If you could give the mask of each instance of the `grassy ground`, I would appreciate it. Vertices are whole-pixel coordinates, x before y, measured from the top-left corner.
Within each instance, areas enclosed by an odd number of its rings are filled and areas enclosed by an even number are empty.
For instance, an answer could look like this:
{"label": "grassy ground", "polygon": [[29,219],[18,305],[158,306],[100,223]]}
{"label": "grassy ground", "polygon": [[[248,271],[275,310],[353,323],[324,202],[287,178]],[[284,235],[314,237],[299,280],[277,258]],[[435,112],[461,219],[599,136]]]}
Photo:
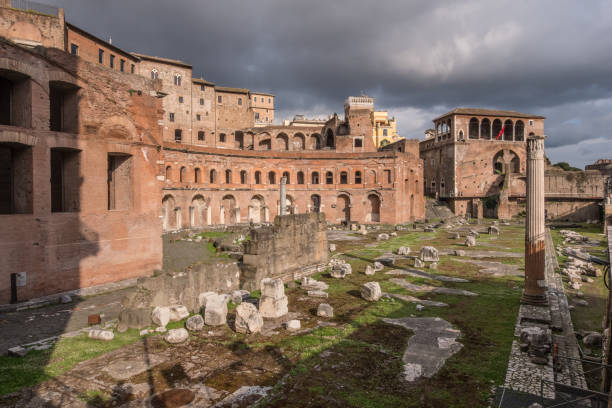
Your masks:
{"label": "grassy ground", "polygon": [[[273,350],[289,362],[286,379],[276,385],[275,397],[262,402],[261,406],[393,407],[397,406],[472,407],[485,406],[492,386],[503,384],[523,281],[522,277],[498,277],[482,276],[475,265],[457,261],[451,256],[442,256],[436,273],[469,278],[471,283],[444,283],[443,286],[459,288],[477,292],[480,296],[472,297],[411,293],[388,280],[397,276],[384,274],[389,268],[370,277],[362,273],[377,255],[408,245],[416,253],[423,245],[432,245],[440,249],[464,249],[463,240],[452,240],[446,231],[431,233],[399,232],[399,236],[388,241],[377,242],[370,235],[363,241],[337,241],[337,249],[353,267],[353,274],[342,280],[333,279],[325,272],[314,277],[330,284],[328,302],[334,307],[333,327],[321,327],[305,334],[292,336],[281,330],[279,335],[268,337],[236,334],[227,329],[225,337],[217,339],[196,336],[193,342],[217,342],[219,346],[230,348],[240,347],[250,351]],[[83,336],[61,340],[53,350],[32,352],[24,358],[0,357],[0,395],[52,378],[67,371],[77,363],[137,341],[139,337],[137,331],[129,330],[107,343],[94,342]],[[435,377],[407,384],[401,380],[403,350],[411,333],[405,329],[382,322],[382,317],[397,318],[408,316],[437,316],[449,321],[462,332],[463,349],[448,361]],[[360,298],[359,289],[363,283],[374,280],[380,282],[383,291],[415,295],[423,298],[448,303],[446,308],[427,308],[418,312],[414,304],[396,300],[383,300],[371,304]],[[501,237],[482,235],[474,249],[519,252],[523,246],[523,228],[515,226],[503,226]],[[312,327],[317,323],[316,310],[297,299],[305,295],[299,288],[286,290],[290,300],[290,309],[304,313],[303,327]],[[412,283],[442,286],[441,282],[420,278],[401,276]],[[98,401],[100,406],[104,406],[106,399],[94,391],[81,397],[88,401]],[[524,269],[523,258],[501,258],[505,262],[510,262]],[[395,267],[409,267],[408,260],[398,260]],[[209,378],[207,385],[222,386],[223,382]],[[169,326],[181,326],[182,321]]]}

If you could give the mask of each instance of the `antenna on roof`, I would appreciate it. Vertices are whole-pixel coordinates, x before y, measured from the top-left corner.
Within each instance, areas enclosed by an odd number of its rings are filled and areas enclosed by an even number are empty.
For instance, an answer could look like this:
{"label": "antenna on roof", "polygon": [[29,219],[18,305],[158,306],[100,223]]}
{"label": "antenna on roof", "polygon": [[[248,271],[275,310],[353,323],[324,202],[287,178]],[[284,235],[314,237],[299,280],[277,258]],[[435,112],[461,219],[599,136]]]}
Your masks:
{"label": "antenna on roof", "polygon": [[109,37],[109,44],[113,45],[112,44],[112,37],[113,36]]}

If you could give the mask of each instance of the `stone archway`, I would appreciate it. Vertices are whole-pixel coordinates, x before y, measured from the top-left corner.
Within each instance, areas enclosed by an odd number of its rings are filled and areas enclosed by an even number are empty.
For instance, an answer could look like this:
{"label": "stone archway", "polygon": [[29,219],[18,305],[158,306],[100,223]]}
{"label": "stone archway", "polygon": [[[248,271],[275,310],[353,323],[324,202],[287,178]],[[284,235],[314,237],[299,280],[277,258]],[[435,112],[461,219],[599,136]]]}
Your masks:
{"label": "stone archway", "polygon": [[167,195],[163,197],[162,204],[162,227],[163,231],[169,231],[177,229],[177,224],[176,205],[174,197],[171,195]]}
{"label": "stone archway", "polygon": [[368,195],[367,199],[368,201],[367,205],[368,205],[366,217],[366,222],[380,222],[380,213],[381,201],[378,195],[372,193]]}
{"label": "stone archway", "polygon": [[233,195],[227,195],[222,198],[220,213],[220,223],[227,225],[233,225],[237,222],[237,214],[239,210],[236,207],[236,200]]}
{"label": "stone archway", "polygon": [[336,220],[339,222],[350,222],[351,217],[350,210],[350,197],[346,194],[342,194],[337,197],[336,210]]}
{"label": "stone archway", "polygon": [[207,217],[208,207],[206,201],[203,196],[198,194],[192,200],[190,208],[190,223],[192,228],[200,228],[206,226],[208,223],[208,215]]}
{"label": "stone archway", "polygon": [[251,198],[249,208],[249,222],[260,223],[265,221],[265,202],[262,196],[256,195]]}

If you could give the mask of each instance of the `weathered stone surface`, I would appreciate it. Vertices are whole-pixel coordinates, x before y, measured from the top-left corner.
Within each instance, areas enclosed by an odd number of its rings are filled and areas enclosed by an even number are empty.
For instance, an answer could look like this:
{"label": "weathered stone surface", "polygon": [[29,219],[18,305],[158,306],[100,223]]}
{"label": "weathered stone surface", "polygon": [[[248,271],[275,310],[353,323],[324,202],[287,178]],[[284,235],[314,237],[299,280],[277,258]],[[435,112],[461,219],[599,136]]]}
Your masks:
{"label": "weathered stone surface", "polygon": [[385,233],[380,233],[382,234],[378,234],[377,239],[378,241],[382,241],[387,240],[389,239],[389,235]]}
{"label": "weathered stone surface", "polygon": [[398,255],[400,255],[405,256],[410,254],[411,250],[409,247],[405,246],[400,246],[397,251]]}
{"label": "weathered stone surface", "polygon": [[188,317],[189,316],[189,312],[187,308],[185,306],[181,305],[173,305],[175,306],[170,306],[169,311],[169,320],[173,322],[182,320]]}
{"label": "weathered stone surface", "polygon": [[384,269],[384,265],[380,262],[379,261],[375,261],[373,264],[373,268],[375,272],[378,271],[382,271]]}
{"label": "weathered stone surface", "polygon": [[60,297],[60,303],[64,304],[71,303],[72,301],[72,299],[70,295],[65,294]]}
{"label": "weathered stone surface", "polygon": [[318,281],[312,278],[308,277],[303,277],[302,280],[301,285],[302,289],[307,290],[319,290],[323,291],[328,289],[328,285],[324,282]]}
{"label": "weathered stone surface", "polygon": [[425,266],[423,261],[421,259],[417,258],[415,258],[414,261],[414,267],[419,268],[423,268]]}
{"label": "weathered stone surface", "polygon": [[332,243],[330,243],[329,246],[329,251],[332,252],[336,251],[336,245]]}
{"label": "weathered stone surface", "polygon": [[393,255],[391,254],[385,254],[375,260],[381,263],[385,266],[386,266],[390,267],[394,265],[395,259]]}
{"label": "weathered stone surface", "polygon": [[286,324],[287,330],[292,331],[296,331],[301,329],[301,324],[300,320],[294,319],[293,320],[289,320]]}
{"label": "weathered stone surface", "polygon": [[457,256],[461,257],[466,256],[466,251],[462,250],[455,250],[454,253],[455,256]]}
{"label": "weathered stone surface", "polygon": [[261,291],[262,297],[270,297],[274,299],[279,299],[285,296],[284,289],[284,285],[281,279],[276,279],[266,278],[261,281]]}
{"label": "weathered stone surface", "polygon": [[498,227],[493,225],[488,227],[488,234],[491,235],[499,235],[500,231]]}
{"label": "weathered stone surface", "polygon": [[332,306],[326,303],[320,303],[317,309],[317,316],[322,317],[330,318],[334,315]]}
{"label": "weathered stone surface", "polygon": [[390,237],[396,237],[398,236],[397,232],[392,232],[388,235],[390,235]]}
{"label": "weathered stone surface", "polygon": [[281,317],[288,313],[288,300],[286,296],[276,299],[272,297],[268,296],[262,296],[259,303],[259,311],[264,318],[271,318],[273,319]]}
{"label": "weathered stone surface", "polygon": [[200,309],[206,307],[207,302],[210,297],[217,296],[217,292],[207,291],[209,292],[204,292],[199,294],[198,297],[198,304]]}
{"label": "weathered stone surface", "polygon": [[378,282],[368,282],[361,286],[361,294],[362,298],[368,301],[378,301],[382,294],[380,286]]}
{"label": "weathered stone surface", "polygon": [[177,344],[182,343],[188,339],[189,338],[189,334],[187,330],[183,328],[177,328],[179,329],[174,329],[168,330],[167,334],[164,336],[164,340],[169,343],[173,344]]}
{"label": "weathered stone surface", "polygon": [[469,231],[468,236],[472,236],[476,238],[477,238],[481,235],[475,230],[473,229],[469,229],[471,230]]}
{"label": "weathered stone surface", "polygon": [[186,328],[190,331],[199,331],[203,329],[204,325],[204,318],[199,314],[198,314],[188,318],[185,323]]}
{"label": "weathered stone surface", "polygon": [[470,235],[466,237],[465,244],[466,246],[471,247],[476,245],[476,241],[475,237]]}
{"label": "weathered stone surface", "polygon": [[153,313],[152,311],[151,318],[153,323],[159,326],[165,327],[167,325],[170,320],[170,311],[169,307],[165,307],[157,306],[159,307],[154,308]]}
{"label": "weathered stone surface", "polygon": [[350,264],[346,263],[338,263],[340,264],[335,264],[332,268],[330,272],[331,276],[335,278],[343,278],[347,275],[351,274],[352,272],[352,268]]}
{"label": "weathered stone surface", "polygon": [[451,232],[451,237],[449,238],[454,239],[460,239],[460,234],[457,232],[453,232],[452,234]]}
{"label": "weathered stone surface", "polygon": [[438,250],[435,248],[431,246],[426,246],[421,248],[420,255],[420,260],[424,262],[437,262],[439,261],[439,257]]}
{"label": "weathered stone surface", "polygon": [[244,333],[257,333],[261,331],[264,323],[261,314],[253,304],[244,302],[240,304],[236,309],[236,313],[235,328],[237,332]]}
{"label": "weathered stone surface", "polygon": [[430,262],[429,269],[433,270],[437,270],[438,266],[438,263],[436,262],[432,262],[431,264]]}
{"label": "weathered stone surface", "polygon": [[307,292],[307,294],[309,297],[322,298],[328,298],[328,293],[320,290],[311,290]]}
{"label": "weathered stone surface", "polygon": [[27,353],[28,352],[26,348],[19,346],[14,347],[10,348],[7,350],[9,355],[19,357],[24,357]]}
{"label": "weathered stone surface", "polygon": [[112,331],[106,330],[99,330],[95,329],[89,331],[88,336],[91,339],[107,341],[110,341],[114,339],[114,334]]}
{"label": "weathered stone surface", "polygon": [[370,265],[366,265],[365,272],[364,270],[365,275],[366,275],[370,276],[375,274],[375,272],[374,268]]}
{"label": "weathered stone surface", "polygon": [[225,297],[221,295],[216,295],[208,298],[207,303],[205,309],[204,316],[205,324],[211,326],[217,326],[226,324],[227,315],[228,311],[227,306],[227,301]]}

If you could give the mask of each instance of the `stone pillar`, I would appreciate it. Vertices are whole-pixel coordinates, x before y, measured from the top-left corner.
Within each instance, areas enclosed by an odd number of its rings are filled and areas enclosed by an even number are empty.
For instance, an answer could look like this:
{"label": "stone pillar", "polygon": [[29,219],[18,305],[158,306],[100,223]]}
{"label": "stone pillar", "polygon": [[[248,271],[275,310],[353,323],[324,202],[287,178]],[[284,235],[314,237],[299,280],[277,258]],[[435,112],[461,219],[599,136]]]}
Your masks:
{"label": "stone pillar", "polygon": [[280,181],[280,208],[279,215],[282,215],[281,216],[286,214],[286,177],[282,177]]}
{"label": "stone pillar", "polygon": [[219,223],[221,224],[225,224],[225,210],[223,205],[221,206],[220,206]]}
{"label": "stone pillar", "polygon": [[206,207],[206,219],[207,225],[211,225],[212,223],[212,214],[211,207],[207,206],[209,207]]}
{"label": "stone pillar", "polygon": [[269,214],[269,207],[267,206],[265,207],[264,208],[264,222],[269,222],[270,215]]}
{"label": "stone pillar", "polygon": [[530,136],[527,140],[527,180],[526,191],[527,195],[525,249],[525,285],[521,301],[522,303],[536,305],[547,305],[545,271],[545,211],[544,180],[544,136]]}

